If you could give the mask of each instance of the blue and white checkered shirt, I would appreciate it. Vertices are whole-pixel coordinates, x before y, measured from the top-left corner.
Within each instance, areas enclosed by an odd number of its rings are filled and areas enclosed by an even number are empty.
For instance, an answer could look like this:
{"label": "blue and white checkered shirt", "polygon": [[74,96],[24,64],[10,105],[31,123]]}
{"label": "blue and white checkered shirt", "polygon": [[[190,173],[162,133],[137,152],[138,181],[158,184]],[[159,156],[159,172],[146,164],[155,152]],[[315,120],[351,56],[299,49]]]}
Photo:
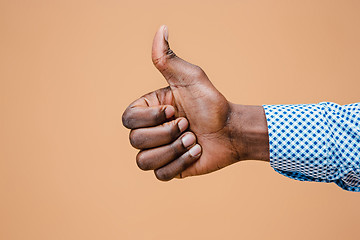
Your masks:
{"label": "blue and white checkered shirt", "polygon": [[334,182],[343,189],[351,191],[360,191],[360,103],[356,103],[347,105],[340,105],[330,102],[322,102],[318,104],[273,105],[263,105],[267,120],[269,136],[270,162],[271,166],[278,172],[288,177],[303,181],[330,182]]}

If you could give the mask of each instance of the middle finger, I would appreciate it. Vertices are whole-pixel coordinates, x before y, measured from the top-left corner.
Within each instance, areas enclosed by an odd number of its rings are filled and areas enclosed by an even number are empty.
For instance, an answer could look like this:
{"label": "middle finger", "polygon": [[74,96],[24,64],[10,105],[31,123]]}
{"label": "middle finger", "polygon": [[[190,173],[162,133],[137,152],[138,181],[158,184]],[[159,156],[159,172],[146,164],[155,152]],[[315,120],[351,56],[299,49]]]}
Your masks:
{"label": "middle finger", "polygon": [[186,118],[179,118],[172,121],[164,123],[164,124],[153,127],[145,128],[140,128],[131,130],[129,138],[130,138],[130,142],[133,147],[139,149],[147,149],[157,147],[168,144],[172,142],[178,138],[181,134],[183,132],[187,129],[189,124]]}

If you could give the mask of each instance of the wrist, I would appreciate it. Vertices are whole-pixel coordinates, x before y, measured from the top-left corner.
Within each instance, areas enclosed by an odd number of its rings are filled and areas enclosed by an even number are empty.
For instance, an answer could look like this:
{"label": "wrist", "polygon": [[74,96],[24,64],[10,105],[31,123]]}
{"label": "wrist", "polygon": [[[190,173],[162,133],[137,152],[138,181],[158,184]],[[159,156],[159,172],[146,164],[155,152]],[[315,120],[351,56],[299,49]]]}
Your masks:
{"label": "wrist", "polygon": [[258,160],[269,161],[269,141],[267,124],[265,112],[262,106],[244,105],[234,104],[230,103],[231,111],[229,119],[231,134],[232,144],[237,156],[238,160]]}

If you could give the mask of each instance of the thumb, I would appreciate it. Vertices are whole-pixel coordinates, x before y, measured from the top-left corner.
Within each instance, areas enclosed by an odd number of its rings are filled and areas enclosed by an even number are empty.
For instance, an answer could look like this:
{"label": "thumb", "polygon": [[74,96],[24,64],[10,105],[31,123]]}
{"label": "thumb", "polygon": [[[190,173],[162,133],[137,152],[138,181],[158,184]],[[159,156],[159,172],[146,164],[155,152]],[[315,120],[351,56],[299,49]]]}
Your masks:
{"label": "thumb", "polygon": [[152,49],[152,60],[155,66],[163,75],[170,85],[186,84],[190,84],[190,81],[192,81],[191,75],[197,74],[198,77],[199,74],[205,74],[198,66],[191,64],[180,58],[171,50],[168,41],[168,29],[166,25],[162,25],[158,30],[155,35],[153,42]]}

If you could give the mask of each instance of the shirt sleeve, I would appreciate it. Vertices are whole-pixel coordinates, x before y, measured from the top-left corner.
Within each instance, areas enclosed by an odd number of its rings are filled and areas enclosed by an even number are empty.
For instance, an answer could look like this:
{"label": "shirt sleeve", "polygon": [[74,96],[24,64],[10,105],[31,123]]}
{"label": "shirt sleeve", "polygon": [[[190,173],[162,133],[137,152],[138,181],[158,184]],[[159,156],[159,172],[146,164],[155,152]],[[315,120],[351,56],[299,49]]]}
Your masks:
{"label": "shirt sleeve", "polygon": [[360,103],[356,103],[345,105],[340,105],[330,102],[322,102],[317,104],[270,105],[263,105],[265,112],[268,126],[270,158],[270,164],[274,170],[288,177],[303,181],[330,182],[334,182],[344,190],[360,192]]}

